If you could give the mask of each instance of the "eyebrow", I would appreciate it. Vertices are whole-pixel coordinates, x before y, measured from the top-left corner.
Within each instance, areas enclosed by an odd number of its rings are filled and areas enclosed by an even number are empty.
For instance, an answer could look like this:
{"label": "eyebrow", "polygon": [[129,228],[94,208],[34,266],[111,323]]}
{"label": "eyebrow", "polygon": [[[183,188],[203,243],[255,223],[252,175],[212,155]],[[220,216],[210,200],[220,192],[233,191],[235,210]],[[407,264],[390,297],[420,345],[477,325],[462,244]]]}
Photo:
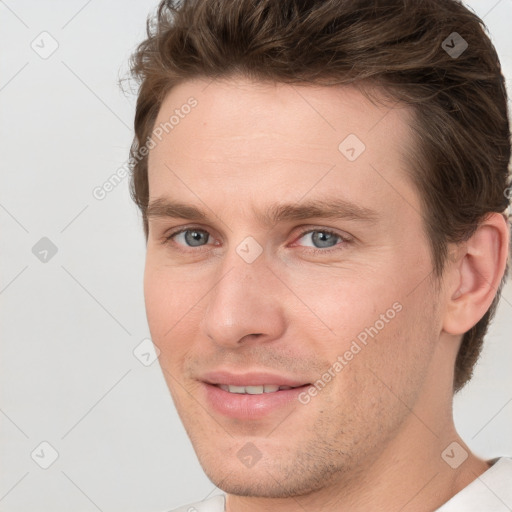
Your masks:
{"label": "eyebrow", "polygon": [[[256,212],[257,219],[263,226],[272,226],[278,222],[305,220],[312,218],[341,219],[363,221],[374,224],[380,216],[375,210],[355,204],[340,198],[331,198],[319,200],[311,200],[300,203],[289,203],[269,205],[263,213]],[[193,221],[204,221],[208,219],[208,214],[203,210],[193,205],[186,204],[165,198],[157,198],[150,202],[146,210],[147,219],[156,218],[178,218]]]}

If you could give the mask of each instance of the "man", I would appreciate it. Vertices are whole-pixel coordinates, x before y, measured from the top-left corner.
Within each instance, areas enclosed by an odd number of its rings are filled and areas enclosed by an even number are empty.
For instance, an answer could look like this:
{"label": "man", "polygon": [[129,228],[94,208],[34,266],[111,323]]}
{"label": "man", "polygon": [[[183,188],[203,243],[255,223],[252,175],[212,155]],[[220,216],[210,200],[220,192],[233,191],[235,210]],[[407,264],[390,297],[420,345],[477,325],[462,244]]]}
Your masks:
{"label": "man", "polygon": [[504,511],[512,508],[512,459],[505,457],[489,461],[476,457],[456,432],[452,417],[452,396],[469,380],[489,322],[494,313],[506,271],[509,247],[508,202],[509,129],[504,82],[496,52],[476,15],[454,0],[319,1],[278,0],[195,0],[174,5],[164,1],[132,59],[132,71],[140,81],[132,151],[132,197],[141,209],[148,248],[144,281],[148,323],[169,390],[204,471],[225,494],[178,510],[239,511]]}

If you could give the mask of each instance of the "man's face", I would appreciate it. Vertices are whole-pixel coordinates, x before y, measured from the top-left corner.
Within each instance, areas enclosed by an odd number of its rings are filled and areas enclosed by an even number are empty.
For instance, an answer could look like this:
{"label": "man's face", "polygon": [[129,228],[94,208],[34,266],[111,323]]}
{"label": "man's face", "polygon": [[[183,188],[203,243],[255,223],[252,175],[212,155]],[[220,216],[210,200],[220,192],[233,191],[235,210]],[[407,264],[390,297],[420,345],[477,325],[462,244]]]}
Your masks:
{"label": "man's face", "polygon": [[[417,412],[427,401],[441,325],[441,302],[434,293],[429,247],[422,228],[419,196],[408,177],[402,148],[412,145],[407,109],[375,107],[357,89],[262,84],[235,78],[223,81],[189,81],[174,88],[164,101],[154,128],[168,121],[167,130],[159,130],[149,157],[150,203],[158,199],[178,202],[205,211],[206,218],[197,219],[161,216],[155,207],[149,220],[145,282],[146,309],[152,338],[161,351],[160,364],[179,414],[205,471],[215,484],[230,493],[276,497],[304,494],[358,475],[397,445],[418,436]],[[344,201],[335,217],[303,209],[306,205]],[[263,215],[284,205],[292,206],[271,224],[265,223]],[[171,233],[187,228],[182,232],[165,242]],[[301,208],[302,216],[288,215]],[[299,386],[275,391],[277,386]]]}

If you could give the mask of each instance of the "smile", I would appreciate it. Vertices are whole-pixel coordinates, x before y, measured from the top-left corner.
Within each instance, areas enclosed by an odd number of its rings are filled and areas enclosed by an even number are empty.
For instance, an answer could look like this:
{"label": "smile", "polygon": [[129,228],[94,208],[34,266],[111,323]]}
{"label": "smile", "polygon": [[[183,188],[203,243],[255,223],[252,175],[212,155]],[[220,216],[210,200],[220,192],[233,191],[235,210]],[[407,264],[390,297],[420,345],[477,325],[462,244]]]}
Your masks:
{"label": "smile", "polygon": [[[295,387],[293,386],[286,386],[272,385],[274,384],[256,385],[241,386],[220,384],[218,386],[223,390],[231,393],[240,394],[247,394],[256,395],[266,393],[274,393],[278,391],[285,390],[293,389]],[[299,386],[294,386],[296,387],[301,387]]]}

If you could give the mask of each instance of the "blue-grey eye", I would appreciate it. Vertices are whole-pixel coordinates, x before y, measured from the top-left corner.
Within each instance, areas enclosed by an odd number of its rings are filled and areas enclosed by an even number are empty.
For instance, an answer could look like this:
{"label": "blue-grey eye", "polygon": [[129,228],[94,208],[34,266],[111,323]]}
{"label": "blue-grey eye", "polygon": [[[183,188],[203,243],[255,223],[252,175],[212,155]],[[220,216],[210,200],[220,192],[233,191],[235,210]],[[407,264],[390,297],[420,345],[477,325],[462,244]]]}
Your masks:
{"label": "blue-grey eye", "polygon": [[183,234],[186,244],[192,247],[197,247],[205,244],[200,243],[203,241],[207,243],[209,238],[209,234],[205,231],[194,229],[187,229],[174,235],[177,236]]}
{"label": "blue-grey eye", "polygon": [[335,233],[329,231],[321,230],[311,230],[303,234],[301,238],[307,235],[312,235],[311,239],[313,242],[313,247],[320,248],[329,248],[335,246],[338,240],[341,239],[341,236]]}

